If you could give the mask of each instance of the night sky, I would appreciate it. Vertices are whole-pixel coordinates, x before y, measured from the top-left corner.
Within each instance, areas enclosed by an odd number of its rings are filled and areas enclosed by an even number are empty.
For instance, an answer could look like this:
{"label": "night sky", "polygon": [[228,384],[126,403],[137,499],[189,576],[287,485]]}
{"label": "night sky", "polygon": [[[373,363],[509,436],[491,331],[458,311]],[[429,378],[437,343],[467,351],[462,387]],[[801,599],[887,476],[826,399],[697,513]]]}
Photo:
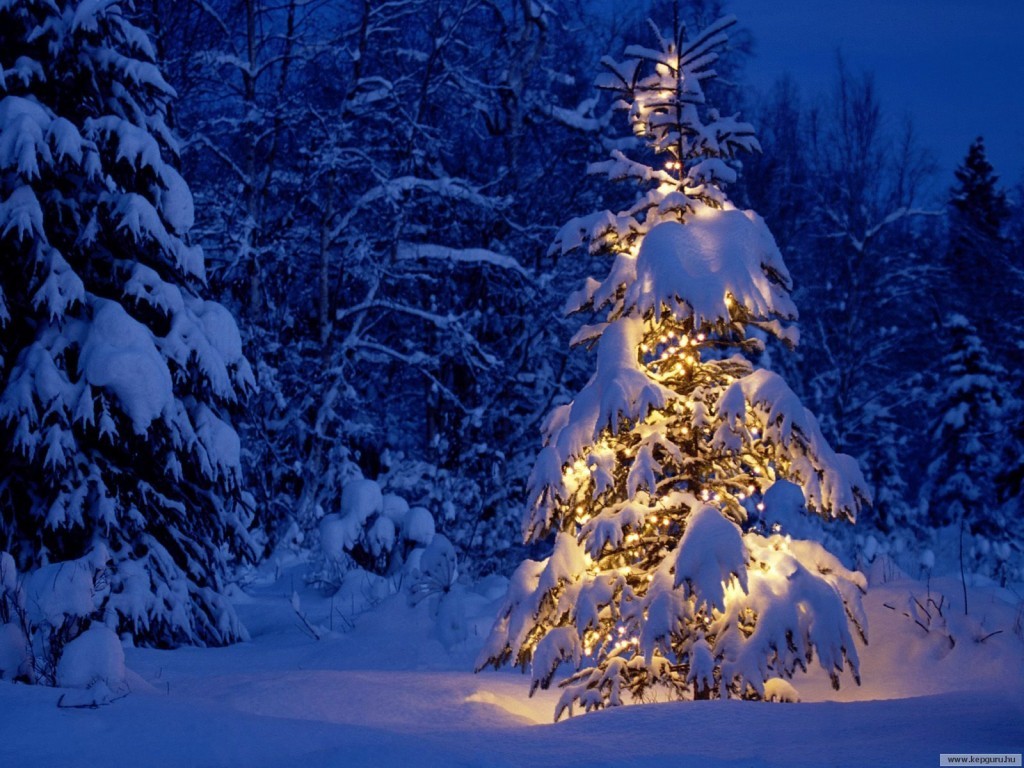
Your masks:
{"label": "night sky", "polygon": [[747,71],[748,82],[766,88],[786,71],[794,75],[806,99],[826,91],[835,79],[837,51],[841,51],[852,71],[873,71],[885,113],[896,122],[910,115],[922,146],[932,151],[940,169],[934,185],[943,192],[952,184],[952,173],[976,135],[984,136],[990,160],[1006,186],[1024,180],[1024,3],[1020,0],[836,0],[731,0],[728,7],[755,36],[755,56]]}

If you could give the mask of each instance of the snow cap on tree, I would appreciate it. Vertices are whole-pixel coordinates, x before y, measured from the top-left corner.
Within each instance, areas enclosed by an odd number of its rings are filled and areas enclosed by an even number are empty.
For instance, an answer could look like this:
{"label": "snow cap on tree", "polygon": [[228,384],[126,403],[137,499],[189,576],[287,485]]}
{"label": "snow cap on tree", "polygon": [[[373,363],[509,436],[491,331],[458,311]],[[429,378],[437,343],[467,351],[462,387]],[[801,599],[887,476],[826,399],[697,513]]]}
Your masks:
{"label": "snow cap on tree", "polygon": [[811,414],[778,374],[755,368],[745,354],[760,352],[766,332],[794,345],[796,310],[789,296],[790,278],[778,248],[760,216],[734,207],[725,193],[736,152],[759,149],[751,127],[734,116],[726,119],[705,103],[703,86],[735,20],[727,17],[690,39],[682,26],[653,49],[629,47],[626,63],[608,61],[599,87],[613,90],[642,142],[634,159],[619,151],[593,170],[639,183],[643,192],[630,209],[574,219],[563,228],[554,247],[567,253],[581,247],[612,258],[610,273],[570,298],[568,309],[604,311],[604,321],[583,327],[572,342],[597,349],[596,372],[573,401],[552,411],[544,427],[544,443],[529,484],[532,503],[523,520],[527,542],[555,536],[550,559],[524,562],[512,579],[509,594],[480,657],[480,666],[513,662],[532,669],[532,688],[549,686],[562,663],[572,666],[555,718],[579,705],[588,710],[664,694],[672,698],[765,697],[767,680],[790,677],[817,656],[836,684],[847,664],[857,680],[858,662],[851,624],[862,638],[867,629],[858,596],[866,583],[815,542],[794,540],[784,530],[766,536],[757,526],[764,496],[784,497],[792,484],[803,497],[800,507],[828,519],[852,520],[868,498],[865,481],[852,458],[832,451]]}

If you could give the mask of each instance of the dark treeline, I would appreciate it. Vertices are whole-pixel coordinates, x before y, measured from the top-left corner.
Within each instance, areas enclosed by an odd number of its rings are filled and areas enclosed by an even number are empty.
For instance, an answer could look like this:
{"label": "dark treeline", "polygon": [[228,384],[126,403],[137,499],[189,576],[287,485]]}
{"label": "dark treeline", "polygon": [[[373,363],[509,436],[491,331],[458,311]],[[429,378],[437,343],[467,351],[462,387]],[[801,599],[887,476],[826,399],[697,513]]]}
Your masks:
{"label": "dark treeline", "polygon": [[[308,530],[337,507],[343,483],[361,474],[429,509],[477,572],[513,562],[523,498],[543,413],[577,387],[584,368],[567,350],[560,305],[593,265],[562,260],[548,253],[555,226],[603,193],[585,171],[622,138],[612,107],[591,88],[602,56],[644,36],[648,3],[611,15],[582,0],[397,0],[393,2],[151,2],[140,8],[176,94],[173,126],[184,139],[183,164],[197,201],[196,236],[206,254],[213,293],[236,312],[260,385],[241,424],[248,479],[269,548]],[[972,569],[1004,576],[1020,551],[1008,522],[1020,504],[1020,350],[1015,327],[1021,305],[1021,215],[984,156],[983,141],[975,142],[954,179],[937,181],[925,151],[877,98],[871,78],[839,62],[830,94],[805,94],[790,80],[757,97],[740,87],[747,46],[734,44],[724,95],[758,130],[764,154],[744,163],[735,197],[765,216],[795,276],[803,337],[797,355],[776,357],[836,448],[856,455],[873,487],[874,503],[846,551],[865,560],[888,547],[910,569],[939,528],[966,529]],[[689,11],[704,23],[720,9],[699,2]]]}

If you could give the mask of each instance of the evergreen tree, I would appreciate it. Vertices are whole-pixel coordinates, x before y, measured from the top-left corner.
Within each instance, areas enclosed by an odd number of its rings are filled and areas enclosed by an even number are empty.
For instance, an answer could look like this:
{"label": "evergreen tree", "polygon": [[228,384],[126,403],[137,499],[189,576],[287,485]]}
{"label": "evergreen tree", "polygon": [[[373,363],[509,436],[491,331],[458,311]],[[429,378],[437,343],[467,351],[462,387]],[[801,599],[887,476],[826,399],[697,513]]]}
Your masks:
{"label": "evergreen tree", "polygon": [[[1009,459],[1004,452],[1008,435],[1006,427],[1014,399],[1005,384],[1007,371],[991,361],[987,350],[968,319],[961,315],[952,315],[943,326],[949,349],[935,374],[930,405],[936,419],[930,443],[933,447],[922,496],[928,524],[934,528],[962,524],[972,534],[985,541],[979,554],[983,554],[990,545],[1016,541],[1008,510],[997,503],[996,478]],[[979,563],[986,570],[994,570]]]}
{"label": "evergreen tree", "polygon": [[204,252],[187,241],[195,210],[189,188],[175,168],[178,148],[166,121],[172,91],[156,67],[151,43],[118,2],[2,0],[0,4],[0,375],[0,509],[0,549],[12,552],[22,570],[76,557],[103,544],[112,556],[107,617],[141,641],[164,645],[182,642],[223,643],[245,636],[232,609],[220,593],[227,559],[249,552],[248,511],[240,485],[240,446],[229,413],[254,382],[233,319],[222,305],[203,298]]}
{"label": "evergreen tree", "polygon": [[705,87],[734,20],[727,17],[691,38],[681,24],[654,49],[629,46],[625,62],[608,61],[599,85],[615,93],[642,145],[634,158],[619,149],[595,170],[640,184],[644,192],[629,209],[604,211],[567,223],[555,245],[565,253],[585,249],[612,257],[611,272],[572,297],[569,309],[603,312],[604,320],[582,327],[573,342],[597,349],[596,372],[571,403],[553,409],[544,428],[545,443],[532,474],[523,534],[530,543],[555,538],[551,557],[519,566],[479,664],[516,663],[532,670],[531,691],[550,684],[563,661],[572,666],[555,718],[579,704],[587,710],[650,698],[770,697],[775,678],[789,678],[816,654],[836,685],[847,662],[857,679],[858,660],[848,622],[864,628],[858,593],[866,583],[818,544],[762,529],[767,521],[798,520],[804,507],[828,519],[853,519],[866,500],[865,482],[851,457],[832,452],[813,418],[779,375],[754,367],[747,356],[761,352],[766,333],[795,344],[789,273],[762,218],[733,206],[724,190],[736,175],[731,163],[738,153],[760,149],[750,126],[705,104]]}
{"label": "evergreen tree", "polygon": [[992,312],[992,303],[1009,308],[1013,299],[1007,289],[1012,285],[1008,259],[1009,249],[1004,233],[1009,217],[1009,209],[1005,193],[997,187],[998,179],[986,156],[983,139],[979,136],[971,145],[963,163],[955,172],[957,183],[952,191],[949,206],[949,248],[945,258],[949,280],[963,296],[966,317],[981,335],[987,346],[1002,350],[997,313]]}

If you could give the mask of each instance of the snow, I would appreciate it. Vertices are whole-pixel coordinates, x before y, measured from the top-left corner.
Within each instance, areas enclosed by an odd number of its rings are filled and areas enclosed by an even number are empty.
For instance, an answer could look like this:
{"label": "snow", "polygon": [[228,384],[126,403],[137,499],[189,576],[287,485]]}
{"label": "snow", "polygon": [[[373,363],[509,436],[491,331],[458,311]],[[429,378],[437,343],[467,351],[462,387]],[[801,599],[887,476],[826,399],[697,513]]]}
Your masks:
{"label": "snow", "polygon": [[96,585],[96,573],[104,568],[109,559],[109,554],[104,545],[98,545],[91,553],[79,559],[45,565],[28,575],[25,585],[25,606],[30,624],[37,625],[45,623],[58,628],[66,618],[92,615],[99,603]]}
{"label": "snow", "polygon": [[773,678],[766,681],[764,685],[764,697],[767,701],[774,702],[780,702],[795,703],[800,701],[799,695],[797,691],[789,681],[779,678]]}
{"label": "snow", "polygon": [[529,276],[528,272],[519,265],[512,257],[482,248],[472,248],[458,249],[436,244],[418,243],[400,243],[398,247],[398,259],[420,259],[449,261],[453,263],[482,264],[516,272],[525,277]]}
{"label": "snow", "polygon": [[637,278],[626,293],[626,310],[636,307],[643,315],[653,310],[657,318],[666,307],[681,321],[693,317],[695,325],[727,323],[731,317],[730,302],[741,304],[755,319],[796,319],[797,310],[788,296],[789,276],[773,238],[761,218],[752,212],[729,208],[723,209],[699,208],[697,214],[685,224],[671,220],[655,225],[643,240],[637,258]]}
{"label": "snow", "polygon": [[378,483],[370,479],[361,478],[350,481],[343,489],[341,499],[341,516],[356,520],[358,525],[362,526],[371,515],[381,512],[383,508],[383,497],[381,489]]}
{"label": "snow", "polygon": [[686,585],[685,595],[697,595],[696,609],[700,610],[705,605],[725,611],[725,586],[734,578],[738,579],[743,590],[747,592],[746,575],[747,555],[743,546],[742,533],[736,524],[728,520],[714,507],[703,505],[688,517],[686,530],[675,554],[675,586]]}
{"label": "snow", "polygon": [[0,593],[8,593],[13,594],[17,584],[17,572],[15,562],[13,556],[7,552],[0,551]]}
{"label": "snow", "polygon": [[[555,449],[559,466],[580,455],[606,426],[616,432],[621,421],[642,420],[651,408],[663,408],[675,392],[652,381],[637,358],[636,351],[643,339],[644,327],[642,318],[626,315],[606,325],[599,341],[596,371],[591,379],[575,398],[568,410],[562,411],[546,425],[547,442]],[[540,489],[551,475],[538,475],[531,482],[532,488]],[[539,459],[537,467],[553,469],[553,463],[543,464]]]}
{"label": "snow", "polygon": [[28,641],[20,626],[14,623],[0,624],[0,679],[12,679],[29,674],[30,662],[27,651],[29,647]]}
{"label": "snow", "polygon": [[344,562],[343,553],[353,547],[358,538],[360,529],[349,525],[346,518],[334,513],[323,516],[319,524],[320,544],[323,555],[331,562]]}
{"label": "snow", "polygon": [[19,238],[23,238],[27,235],[41,235],[43,231],[43,221],[42,210],[32,188],[28,186],[16,187],[6,200],[0,200],[0,232],[6,237],[12,230],[16,232]]}
{"label": "snow", "polygon": [[419,570],[423,578],[429,580],[441,590],[446,590],[455,585],[458,577],[457,557],[453,546],[446,536],[438,534],[433,537],[430,542],[424,549],[419,561]]}
{"label": "snow", "polygon": [[67,643],[59,660],[56,673],[57,685],[64,688],[90,688],[101,683],[111,692],[123,691],[126,686],[125,656],[119,639],[113,631],[101,624],[91,627],[77,637]]}
{"label": "snow", "polygon": [[[543,767],[694,765],[813,768],[818,766],[935,765],[941,752],[1020,752],[1024,731],[1022,640],[1010,631],[1018,600],[1008,590],[972,589],[972,614],[1008,631],[978,643],[957,617],[961,604],[946,609],[959,640],[952,650],[886,605],[913,591],[923,597],[929,587],[919,582],[891,582],[873,587],[866,599],[873,629],[872,644],[862,650],[863,686],[833,691],[826,674],[814,671],[798,682],[800,705],[735,701],[683,702],[621,707],[551,724],[557,691],[540,691],[528,698],[526,679],[513,672],[471,674],[469,669],[496,605],[470,584],[465,595],[467,637],[448,649],[438,637],[429,605],[410,606],[401,594],[354,618],[354,629],[313,640],[296,625],[289,584],[301,584],[302,566],[276,580],[264,573],[239,595],[237,609],[252,631],[253,641],[221,649],[184,648],[173,651],[129,648],[125,651],[127,696],[97,709],[61,710],[56,702],[74,691],[0,682],[0,763],[5,765],[208,766],[427,766],[475,765],[499,768],[527,765]],[[337,603],[301,586],[302,607],[314,620],[326,622]],[[959,582],[932,582],[930,592],[957,596]],[[786,688],[771,680],[767,689],[776,693]]]}
{"label": "snow", "polygon": [[143,325],[129,316],[118,303],[102,299],[94,299],[94,317],[81,353],[81,365],[86,381],[94,387],[106,389],[119,399],[124,410],[131,420],[136,433],[144,433],[154,419],[161,415],[173,400],[171,376],[166,364],[156,347],[152,333]]}
{"label": "snow", "polygon": [[435,534],[435,523],[433,517],[428,510],[422,507],[414,507],[409,509],[403,520],[403,534],[406,539],[421,545],[426,546],[430,544]]}
{"label": "snow", "polygon": [[241,471],[241,445],[239,436],[231,425],[217,416],[208,406],[199,403],[193,417],[196,434],[205,454],[201,459],[204,469],[208,476],[221,477],[236,481]]}
{"label": "snow", "polygon": [[404,522],[405,518],[408,513],[410,508],[408,502],[402,497],[396,494],[384,494],[382,500],[382,514],[392,520],[396,526],[401,526]]}
{"label": "snow", "polygon": [[786,480],[778,479],[766,490],[763,499],[764,509],[761,516],[767,530],[773,532],[779,532],[801,538],[815,539],[820,534],[815,528],[815,521],[805,512],[806,502],[800,486]]}
{"label": "snow", "polygon": [[51,156],[45,137],[52,118],[43,107],[34,101],[18,96],[5,96],[0,102],[0,125],[3,129],[0,133],[0,168],[15,168],[22,178],[28,180],[39,176],[39,161],[50,162]]}
{"label": "snow", "polygon": [[183,236],[192,228],[195,218],[195,209],[193,197],[187,183],[175,169],[168,165],[159,166],[164,187],[160,194],[160,209],[171,231],[175,234]]}
{"label": "snow", "polygon": [[230,311],[217,301],[198,300],[193,302],[192,308],[199,320],[202,327],[211,346],[220,356],[223,364],[235,365],[243,360],[243,353],[241,337],[237,324]]}

